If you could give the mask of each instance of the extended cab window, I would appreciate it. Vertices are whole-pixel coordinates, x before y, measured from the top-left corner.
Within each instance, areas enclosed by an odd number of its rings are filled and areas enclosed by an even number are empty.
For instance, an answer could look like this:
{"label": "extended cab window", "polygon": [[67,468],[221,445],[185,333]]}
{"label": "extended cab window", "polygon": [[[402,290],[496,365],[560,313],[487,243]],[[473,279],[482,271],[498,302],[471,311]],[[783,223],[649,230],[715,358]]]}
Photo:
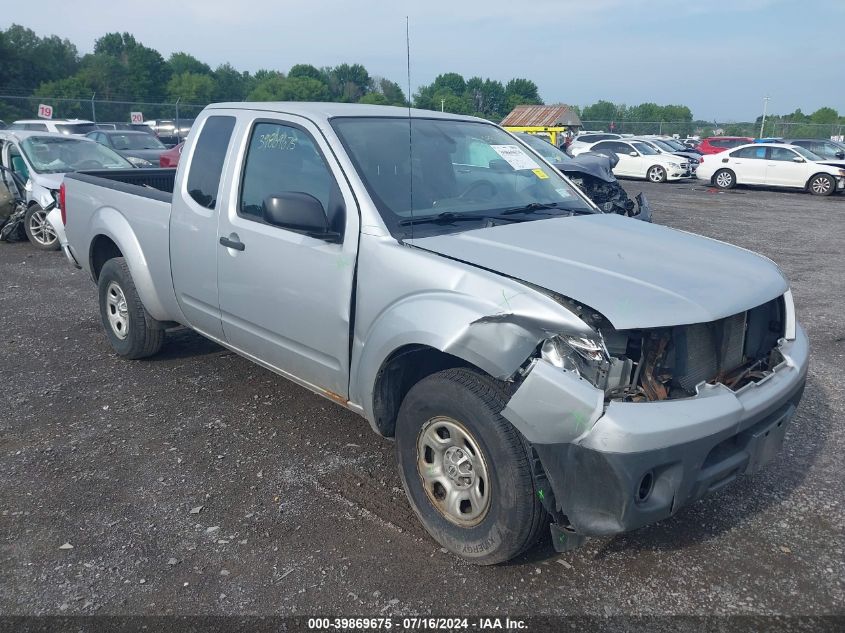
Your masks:
{"label": "extended cab window", "polygon": [[309,194],[321,202],[334,229],[340,229],[335,224],[338,219],[338,205],[342,205],[339,191],[329,169],[311,137],[304,131],[296,127],[270,122],[258,122],[252,132],[245,162],[238,212],[244,217],[261,221],[263,217],[263,203],[268,196],[289,192],[299,192]]}
{"label": "extended cab window", "polygon": [[204,207],[211,209],[215,209],[223,166],[229,143],[235,123],[235,118],[230,116],[210,116],[206,121],[198,138],[191,162],[187,182],[188,193],[196,202]]}

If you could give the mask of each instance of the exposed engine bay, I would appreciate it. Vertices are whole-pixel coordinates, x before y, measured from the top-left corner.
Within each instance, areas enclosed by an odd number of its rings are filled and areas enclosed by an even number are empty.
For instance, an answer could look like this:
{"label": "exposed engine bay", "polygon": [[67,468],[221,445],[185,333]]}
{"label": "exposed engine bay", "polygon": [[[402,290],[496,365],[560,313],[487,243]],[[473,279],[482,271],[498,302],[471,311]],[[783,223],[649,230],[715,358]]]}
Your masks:
{"label": "exposed engine bay", "polygon": [[763,379],[784,360],[777,348],[778,342],[785,334],[785,301],[780,297],[747,311],[712,322],[642,330],[617,331],[602,315],[576,302],[558,297],[560,301],[601,334],[600,340],[566,337],[555,337],[544,341],[540,354],[555,365],[567,370],[576,372],[595,386],[605,390],[605,401],[641,402],[693,397],[701,383],[722,384],[736,391],[748,384]]}

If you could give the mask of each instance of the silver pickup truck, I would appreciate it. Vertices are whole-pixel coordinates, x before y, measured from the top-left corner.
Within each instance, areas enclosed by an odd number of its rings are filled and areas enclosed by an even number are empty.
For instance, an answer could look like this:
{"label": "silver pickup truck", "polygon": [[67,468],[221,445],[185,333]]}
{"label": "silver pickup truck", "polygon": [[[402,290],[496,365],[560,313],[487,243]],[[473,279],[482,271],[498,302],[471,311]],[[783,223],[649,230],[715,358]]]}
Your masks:
{"label": "silver pickup truck", "polygon": [[60,197],[65,254],[97,283],[103,327],[115,352],[129,359],[148,357],[161,349],[167,329],[185,326],[364,417],[378,435],[394,438],[399,468],[409,503],[433,538],[459,556],[481,565],[506,561],[530,547],[542,529],[550,529],[559,551],[576,547],[588,536],[618,534],[670,516],[687,504],[759,468],[776,454],[802,394],[808,366],[808,339],[796,320],[789,284],[771,260],[728,244],[600,211],[537,152],[488,121],[435,112],[350,104],[239,103],[208,106],[195,121],[177,171],[153,170],[69,174]]}

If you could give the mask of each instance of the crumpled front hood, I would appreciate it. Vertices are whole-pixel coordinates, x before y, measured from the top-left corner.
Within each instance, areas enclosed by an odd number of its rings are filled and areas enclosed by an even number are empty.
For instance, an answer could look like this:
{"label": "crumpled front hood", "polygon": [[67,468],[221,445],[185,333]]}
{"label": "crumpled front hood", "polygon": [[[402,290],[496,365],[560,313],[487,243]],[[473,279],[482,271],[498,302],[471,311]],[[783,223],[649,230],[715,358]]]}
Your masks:
{"label": "crumpled front hood", "polygon": [[764,303],[784,293],[789,285],[776,266],[770,260],[744,249],[710,239],[612,214],[595,214],[518,223],[437,236],[406,240],[411,245],[497,272],[547,289],[585,304],[602,313],[618,329],[646,328],[707,322],[730,316]]}

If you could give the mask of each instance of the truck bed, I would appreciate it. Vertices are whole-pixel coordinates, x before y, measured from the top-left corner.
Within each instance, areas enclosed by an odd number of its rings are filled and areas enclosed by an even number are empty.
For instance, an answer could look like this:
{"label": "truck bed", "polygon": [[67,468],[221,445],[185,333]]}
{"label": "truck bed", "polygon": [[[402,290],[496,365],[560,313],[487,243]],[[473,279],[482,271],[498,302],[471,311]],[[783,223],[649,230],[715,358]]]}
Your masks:
{"label": "truck bed", "polygon": [[[66,214],[65,231],[68,248],[78,264],[96,279],[97,271],[95,265],[98,250],[117,248],[125,259],[145,308],[156,319],[162,321],[177,321],[180,314],[172,284],[170,266],[169,229],[175,169],[126,169],[72,172],[65,176],[64,183],[66,190]],[[110,241],[115,247],[107,246]]]}
{"label": "truck bed", "polygon": [[82,171],[73,173],[72,178],[99,186],[113,189],[134,195],[156,199],[161,201],[170,202],[175,184],[175,178],[176,170],[166,168],[134,169],[115,170],[111,169]]}

